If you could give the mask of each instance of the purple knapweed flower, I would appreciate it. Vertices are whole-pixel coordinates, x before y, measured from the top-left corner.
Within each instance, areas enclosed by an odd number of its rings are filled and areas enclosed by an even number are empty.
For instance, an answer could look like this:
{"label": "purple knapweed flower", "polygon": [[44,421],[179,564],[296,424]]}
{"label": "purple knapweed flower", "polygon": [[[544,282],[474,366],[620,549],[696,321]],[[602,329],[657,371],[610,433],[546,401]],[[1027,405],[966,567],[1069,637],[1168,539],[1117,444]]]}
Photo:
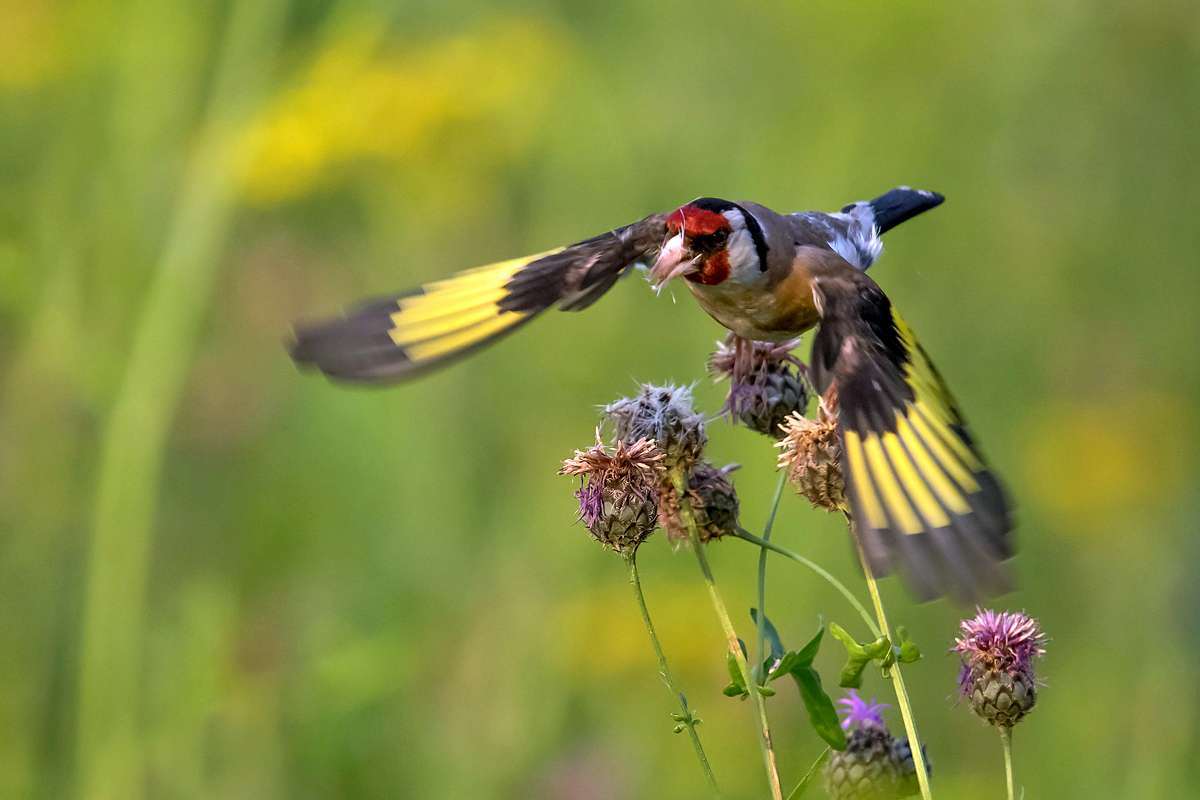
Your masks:
{"label": "purple knapweed flower", "polygon": [[959,689],[978,716],[1000,729],[1009,729],[1032,710],[1036,702],[1037,685],[1032,662],[1045,653],[1045,636],[1036,620],[1023,613],[977,609],[976,617],[960,622],[960,633],[952,650],[960,655],[962,666],[959,675]]}
{"label": "purple knapweed flower", "polygon": [[850,689],[846,696],[836,701],[841,708],[837,710],[841,718],[841,727],[847,731],[869,727],[885,728],[885,724],[882,715],[883,710],[891,706],[885,704],[877,703],[873,697],[869,702],[862,698],[855,689]]}

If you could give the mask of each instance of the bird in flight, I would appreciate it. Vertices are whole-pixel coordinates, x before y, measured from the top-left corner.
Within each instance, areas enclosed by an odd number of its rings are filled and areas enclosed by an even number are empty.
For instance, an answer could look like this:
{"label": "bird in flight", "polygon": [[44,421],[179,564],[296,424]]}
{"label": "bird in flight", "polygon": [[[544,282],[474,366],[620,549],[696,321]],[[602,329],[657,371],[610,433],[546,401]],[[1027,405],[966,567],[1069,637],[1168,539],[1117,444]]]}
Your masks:
{"label": "bird in flight", "polygon": [[869,201],[850,203],[837,212],[778,213],[760,204],[705,197],[566,247],[469,270],[410,291],[361,303],[334,320],[297,326],[289,348],[294,361],[339,381],[363,384],[396,383],[448,364],[506,336],[551,307],[575,312],[589,307],[635,266],[648,267],[651,282],[658,287],[681,278],[702,309],[733,334],[738,361],[749,360],[753,341],[783,342],[815,327],[809,374],[818,393],[836,399],[847,499],[854,526],[871,569],[877,576],[899,570],[919,598],[949,594],[966,601],[1007,591],[1010,582],[1004,562],[1012,555],[1010,501],[974,442],[950,392],[910,328],[866,271],[882,252],[881,234],[944,201],[938,193],[899,187]]}

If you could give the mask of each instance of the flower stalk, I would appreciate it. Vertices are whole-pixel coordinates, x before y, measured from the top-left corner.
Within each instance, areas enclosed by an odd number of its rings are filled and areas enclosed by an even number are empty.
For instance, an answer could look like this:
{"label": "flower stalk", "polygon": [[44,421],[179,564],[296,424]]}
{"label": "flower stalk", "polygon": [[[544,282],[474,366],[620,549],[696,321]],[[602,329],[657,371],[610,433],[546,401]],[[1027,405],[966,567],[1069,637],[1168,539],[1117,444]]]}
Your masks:
{"label": "flower stalk", "polygon": [[1015,800],[1014,789],[1014,779],[1012,755],[1011,728],[1002,728],[1000,734],[1005,762],[1007,796],[1007,800]]}
{"label": "flower stalk", "polygon": [[677,733],[681,729],[686,729],[706,780],[714,797],[720,798],[721,794],[713,772],[695,727],[701,722],[691,710],[685,694],[675,683],[669,668],[667,660],[649,613],[642,588],[636,561],[636,550],[626,556],[629,572],[629,579],[646,629],[657,658],[661,677],[671,694],[678,699],[681,713],[673,715],[677,722]]}
{"label": "flower stalk", "polygon": [[998,730],[1004,753],[1007,791],[1009,800],[1014,797],[1014,786],[1011,736],[1013,727],[1030,713],[1036,705],[1038,691],[1034,662],[1045,653],[1046,637],[1037,620],[1021,612],[999,611],[978,608],[976,616],[961,622],[959,635],[952,650],[960,655],[962,664],[959,680],[960,691],[973,713]]}
{"label": "flower stalk", "polygon": [[703,576],[713,607],[722,627],[729,650],[734,659],[742,679],[752,698],[758,718],[758,732],[764,763],[773,800],[783,800],[782,792],[764,700],[740,646],[737,634],[715,581],[688,497],[688,483],[686,473],[677,467],[671,471],[671,481],[679,500],[679,516],[686,530]]}
{"label": "flower stalk", "polygon": [[[923,800],[932,800],[927,768],[908,694],[901,672],[899,661],[895,661],[886,671],[893,685],[906,733],[911,746],[919,789]],[[875,611],[881,635],[892,639],[877,584],[851,520],[851,535],[854,540]]]}
{"label": "flower stalk", "polygon": [[804,566],[819,576],[842,595],[860,616],[866,626],[877,639],[883,635],[874,619],[854,594],[838,579],[815,562],[793,551],[754,535],[742,528],[736,534],[737,538],[758,546],[764,550],[773,552]]}
{"label": "flower stalk", "polygon": [[[765,595],[767,548],[763,547],[759,554],[757,580],[757,587],[758,613],[756,619],[756,647],[755,652],[756,664],[764,663],[766,656],[765,629],[766,620]],[[769,542],[786,480],[786,474],[781,474],[774,493],[769,513],[763,529],[763,542]]]}

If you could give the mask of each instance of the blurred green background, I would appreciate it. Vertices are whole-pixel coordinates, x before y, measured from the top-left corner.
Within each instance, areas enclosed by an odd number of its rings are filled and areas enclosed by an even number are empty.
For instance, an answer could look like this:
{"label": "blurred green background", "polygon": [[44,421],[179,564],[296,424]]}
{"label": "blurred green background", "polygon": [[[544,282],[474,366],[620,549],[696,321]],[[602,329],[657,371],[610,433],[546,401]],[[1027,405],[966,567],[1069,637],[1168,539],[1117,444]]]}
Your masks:
{"label": "blurred green background", "polygon": [[[781,210],[838,207],[905,182],[945,192],[947,205],[893,233],[874,274],[923,337],[1020,504],[1020,591],[997,602],[1038,615],[1051,637],[1039,709],[1015,731],[1018,778],[1030,797],[1178,798],[1200,779],[1200,734],[1197,456],[1200,225],[1194,219],[1200,175],[1200,17],[1194,3],[655,2],[245,2],[0,0],[0,797],[60,798],[339,797],[686,798],[704,787],[661,684],[620,564],[574,523],[573,480],[554,476],[559,460],[591,441],[596,409],[644,380],[698,381],[699,403],[715,411],[723,391],[703,378],[703,360],[720,331],[681,293],[676,304],[631,279],[585,315],[552,314],[472,362],[395,391],[349,391],[295,371],[281,347],[291,321],[462,268],[573,241],[702,194],[758,200]],[[734,798],[766,794],[749,706],[723,698],[722,640],[691,557],[655,538],[640,558],[649,601],[722,783]],[[928,655],[906,671],[942,798],[1002,796],[998,740],[956,702],[950,645],[961,610],[942,602],[915,606],[892,579],[883,584],[894,622],[906,623]],[[800,643],[824,616],[858,630],[844,601],[786,561],[771,562],[768,609],[790,643]],[[757,435],[719,423],[711,431],[713,461],[739,461],[744,524],[760,530],[774,482],[773,449]],[[842,525],[788,493],[775,535],[861,589]],[[793,784],[821,748],[789,686],[769,703],[785,784]],[[737,541],[712,547],[713,568],[746,636],[757,552]],[[817,662],[830,678],[840,662],[832,646]],[[866,694],[891,695],[875,674]]]}

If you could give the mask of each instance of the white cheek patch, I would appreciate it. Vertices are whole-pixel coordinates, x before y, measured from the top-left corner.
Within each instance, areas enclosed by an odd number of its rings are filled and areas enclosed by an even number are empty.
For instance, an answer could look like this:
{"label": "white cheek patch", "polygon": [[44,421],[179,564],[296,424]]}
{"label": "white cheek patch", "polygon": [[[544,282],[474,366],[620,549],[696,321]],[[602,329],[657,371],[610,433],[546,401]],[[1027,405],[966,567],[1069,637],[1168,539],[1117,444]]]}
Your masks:
{"label": "white cheek patch", "polygon": [[727,249],[732,272],[739,273],[752,270],[756,273],[760,271],[757,253],[751,234],[747,230],[743,229],[734,232],[728,240]]}
{"label": "white cheek patch", "polygon": [[727,241],[726,248],[730,263],[731,275],[740,282],[747,283],[761,276],[763,265],[759,264],[758,253],[752,235],[746,226],[746,222],[741,209],[724,210],[723,214],[730,223],[732,231]]}

